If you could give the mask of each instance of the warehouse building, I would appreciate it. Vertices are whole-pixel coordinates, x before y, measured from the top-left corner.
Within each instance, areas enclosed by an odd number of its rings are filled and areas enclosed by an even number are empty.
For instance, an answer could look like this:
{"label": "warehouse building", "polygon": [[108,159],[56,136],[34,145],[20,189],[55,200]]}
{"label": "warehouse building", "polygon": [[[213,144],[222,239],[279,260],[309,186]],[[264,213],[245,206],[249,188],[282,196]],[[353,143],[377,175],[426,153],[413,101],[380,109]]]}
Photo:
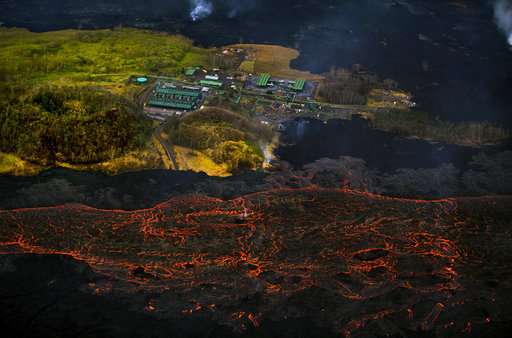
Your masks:
{"label": "warehouse building", "polygon": [[264,73],[262,74],[260,74],[258,79],[257,80],[256,85],[259,87],[267,87],[269,83],[271,76],[270,74]]}
{"label": "warehouse building", "polygon": [[185,88],[184,87],[180,88],[173,86],[158,84],[152,93],[149,99],[149,105],[154,107],[171,109],[188,110],[196,109],[201,99],[201,94],[200,90],[196,90],[189,87]]}
{"label": "warehouse building", "polygon": [[288,90],[292,90],[295,92],[300,92],[304,91],[306,84],[306,80],[302,79],[294,80],[296,81],[290,80],[273,78],[270,74],[266,73],[262,73],[256,78],[255,83],[256,87],[263,88],[271,87],[276,84],[280,87]]}
{"label": "warehouse building", "polygon": [[223,84],[223,83],[219,81],[209,80],[201,80],[200,83],[202,86],[216,88],[222,88]]}
{"label": "warehouse building", "polygon": [[304,89],[306,82],[305,80],[301,79],[297,80],[296,80],[294,84],[293,84],[291,88],[295,91],[300,92],[302,92]]}

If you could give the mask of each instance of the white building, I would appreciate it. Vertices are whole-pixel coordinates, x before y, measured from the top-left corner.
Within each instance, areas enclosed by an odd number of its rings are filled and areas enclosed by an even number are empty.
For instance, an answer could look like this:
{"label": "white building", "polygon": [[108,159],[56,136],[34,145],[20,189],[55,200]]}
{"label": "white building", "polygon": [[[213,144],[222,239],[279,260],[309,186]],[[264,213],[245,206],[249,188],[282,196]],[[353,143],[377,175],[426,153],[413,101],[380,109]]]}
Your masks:
{"label": "white building", "polygon": [[205,76],[205,80],[210,80],[217,81],[219,80],[219,76],[215,74],[216,75],[207,75]]}

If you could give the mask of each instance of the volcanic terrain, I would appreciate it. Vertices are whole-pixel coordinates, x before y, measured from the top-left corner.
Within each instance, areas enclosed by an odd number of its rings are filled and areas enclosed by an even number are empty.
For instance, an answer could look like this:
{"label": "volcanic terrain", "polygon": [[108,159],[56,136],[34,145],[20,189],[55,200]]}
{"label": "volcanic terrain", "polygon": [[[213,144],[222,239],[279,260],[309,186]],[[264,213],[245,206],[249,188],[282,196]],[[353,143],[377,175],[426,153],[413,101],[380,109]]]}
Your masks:
{"label": "volcanic terrain", "polygon": [[13,336],[64,337],[305,337],[503,337],[512,327],[512,213],[512,197],[457,198],[431,201],[396,199],[347,190],[308,189],[276,190],[250,194],[229,201],[198,195],[178,196],[149,209],[130,211],[96,209],[82,205],[73,205],[0,211],[0,290],[2,327]]}

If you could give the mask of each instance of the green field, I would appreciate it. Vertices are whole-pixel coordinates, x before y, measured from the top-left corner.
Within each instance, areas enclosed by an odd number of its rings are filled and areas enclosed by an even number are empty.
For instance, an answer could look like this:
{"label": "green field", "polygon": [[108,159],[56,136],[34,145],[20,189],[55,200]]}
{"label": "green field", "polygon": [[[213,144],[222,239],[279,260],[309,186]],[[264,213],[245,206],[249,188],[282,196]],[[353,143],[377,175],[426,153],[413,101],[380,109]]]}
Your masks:
{"label": "green field", "polygon": [[207,50],[193,46],[193,42],[185,37],[132,29],[122,29],[87,31],[69,30],[39,33],[33,33],[23,29],[14,29],[0,28],[0,80],[8,85],[12,82],[34,84],[47,83],[58,84],[79,83],[111,86],[122,85],[132,74],[177,74],[185,67],[207,63]]}

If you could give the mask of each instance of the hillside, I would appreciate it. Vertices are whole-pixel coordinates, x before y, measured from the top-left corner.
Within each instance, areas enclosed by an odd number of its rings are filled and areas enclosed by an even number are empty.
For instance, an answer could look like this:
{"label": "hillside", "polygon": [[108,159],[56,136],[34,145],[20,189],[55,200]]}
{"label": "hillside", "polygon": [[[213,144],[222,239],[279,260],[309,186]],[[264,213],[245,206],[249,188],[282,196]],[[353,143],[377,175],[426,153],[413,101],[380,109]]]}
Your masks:
{"label": "hillside", "polygon": [[205,63],[207,51],[193,46],[193,42],[183,37],[132,29],[122,29],[87,31],[70,30],[41,33],[33,33],[23,29],[0,28],[0,57],[3,61],[0,65],[0,153],[0,168],[2,173],[23,174],[36,172],[45,166],[60,166],[116,172],[123,169],[161,166],[160,155],[150,137],[151,124],[140,115],[136,106],[136,95],[141,89],[127,81],[130,77],[137,74],[172,74],[180,72],[183,67]]}
{"label": "hillside", "polygon": [[41,33],[33,33],[23,29],[14,29],[0,28],[0,57],[3,61],[0,67],[0,79],[3,86],[11,86],[15,83],[32,85],[41,83],[61,85],[74,84],[101,86],[116,91],[124,92],[124,84],[129,77],[136,74],[172,74],[180,71],[184,67],[207,63],[206,50],[193,46],[193,42],[185,37],[128,28],[89,31],[73,30],[56,31]]}
{"label": "hillside", "polygon": [[[224,167],[228,174],[246,169],[259,169],[264,161],[261,143],[270,142],[273,135],[272,130],[238,113],[216,107],[208,107],[192,113],[181,119],[172,119],[167,122],[164,129],[165,136],[171,140],[173,144],[199,151],[220,165]],[[181,150],[180,154],[185,153]]]}

